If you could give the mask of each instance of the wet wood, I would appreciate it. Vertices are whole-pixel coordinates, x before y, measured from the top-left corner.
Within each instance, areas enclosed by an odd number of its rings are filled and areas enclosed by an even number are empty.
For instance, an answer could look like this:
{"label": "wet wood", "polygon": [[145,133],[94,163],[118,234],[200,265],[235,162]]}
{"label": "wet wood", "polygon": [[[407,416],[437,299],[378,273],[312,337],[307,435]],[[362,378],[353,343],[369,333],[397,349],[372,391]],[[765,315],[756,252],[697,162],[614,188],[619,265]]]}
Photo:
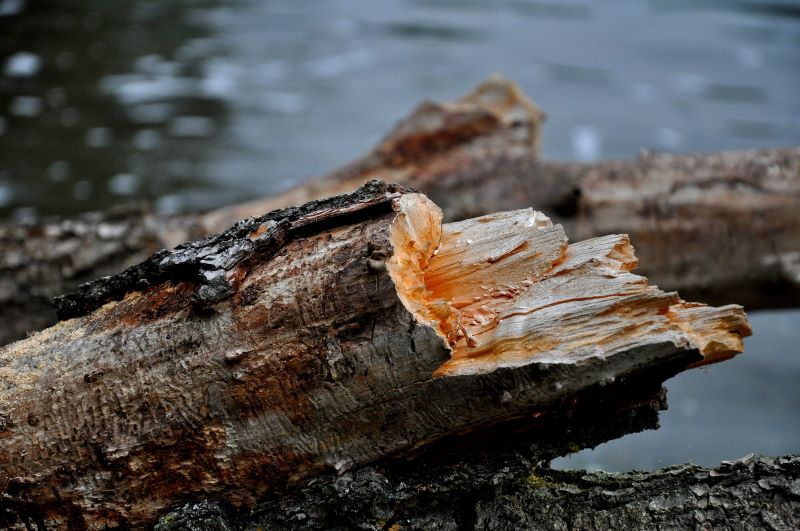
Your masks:
{"label": "wet wood", "polygon": [[631,272],[637,262],[626,236],[607,236],[569,245],[563,229],[530,208],[443,225],[441,211],[427,197],[375,181],[356,192],[243,221],[224,233],[156,255],[117,276],[96,281],[58,301],[64,322],[0,350],[0,519],[8,526],[86,529],[150,525],[163,511],[190,500],[212,498],[244,511],[267,494],[328,472],[338,473],[466,434],[501,433],[505,423],[565,415],[573,398],[623,381],[657,383],[683,369],[722,360],[741,352],[750,329],[740,306],[711,307],[683,302],[676,293],[665,293]]}
{"label": "wet wood", "polygon": [[99,276],[118,272],[158,250],[220,232],[244,218],[351,190],[375,176],[403,183],[429,195],[443,209],[446,221],[454,221],[494,212],[530,207],[544,212],[580,239],[612,233],[629,234],[643,260],[643,272],[657,285],[714,304],[737,302],[751,308],[800,306],[800,148],[777,149],[683,156],[644,154],[638,160],[584,164],[539,161],[542,113],[513,83],[495,76],[458,101],[445,103],[425,102],[399,123],[373,150],[349,165],[278,196],[236,205],[207,213],[172,217],[158,216],[141,207],[28,226],[0,225],[0,345],[56,322],[51,299]]}

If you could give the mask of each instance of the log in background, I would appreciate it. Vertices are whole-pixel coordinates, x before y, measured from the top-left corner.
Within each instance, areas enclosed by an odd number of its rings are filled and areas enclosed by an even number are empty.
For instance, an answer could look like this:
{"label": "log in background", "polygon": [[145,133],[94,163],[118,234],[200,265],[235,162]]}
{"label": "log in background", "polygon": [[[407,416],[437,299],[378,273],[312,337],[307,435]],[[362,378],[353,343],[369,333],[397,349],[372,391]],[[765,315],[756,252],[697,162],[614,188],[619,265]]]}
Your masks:
{"label": "log in background", "polygon": [[447,221],[498,211],[532,207],[551,216],[575,241],[610,233],[629,233],[643,266],[640,272],[665,290],[679,290],[686,298],[714,304],[740,303],[749,309],[800,306],[800,147],[687,156],[644,154],[637,160],[586,164],[539,160],[538,147],[543,114],[511,82],[494,77],[455,103],[422,103],[369,153],[351,164],[279,196],[204,213],[170,217],[157,216],[144,207],[133,206],[77,218],[28,226],[0,225],[0,345],[56,322],[51,299],[99,276],[115,273],[163,248],[224,230],[240,219],[353,189],[373,177],[396,181],[422,191],[443,208]]}

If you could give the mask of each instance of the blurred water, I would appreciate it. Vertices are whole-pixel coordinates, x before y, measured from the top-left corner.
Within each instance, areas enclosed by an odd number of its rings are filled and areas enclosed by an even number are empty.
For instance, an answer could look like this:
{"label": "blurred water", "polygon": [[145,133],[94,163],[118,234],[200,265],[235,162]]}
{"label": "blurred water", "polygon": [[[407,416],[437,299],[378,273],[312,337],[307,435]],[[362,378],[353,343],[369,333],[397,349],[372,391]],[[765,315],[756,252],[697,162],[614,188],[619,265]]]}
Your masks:
{"label": "blurred water", "polygon": [[[0,0],[0,219],[21,220],[39,214],[72,214],[138,198],[150,199],[163,212],[212,207],[274,192],[336,167],[366,151],[421,99],[454,99],[495,71],[514,79],[548,114],[543,147],[546,158],[590,160],[633,157],[642,147],[677,153],[800,144],[800,7],[789,2],[638,0],[599,3],[504,0],[399,1],[308,0],[304,2],[241,0]],[[692,459],[709,464],[752,451],[774,453],[800,451],[796,345],[800,343],[800,313],[783,312],[754,315],[755,334],[744,357],[709,369],[685,374],[670,382],[672,410],[666,413],[661,431],[628,437],[568,461],[617,469],[649,467]]]}
{"label": "blurred water", "polygon": [[714,2],[635,0],[601,3],[520,1],[368,1],[144,0],[0,0],[0,218],[22,218],[37,213],[69,214],[138,198],[154,199],[161,210],[206,208],[272,192],[332,169],[362,153],[423,98],[454,99],[495,71],[515,79],[549,114],[543,145],[546,157],[587,160],[633,156],[642,148],[679,152],[800,144],[800,8],[795,4],[748,1]]}

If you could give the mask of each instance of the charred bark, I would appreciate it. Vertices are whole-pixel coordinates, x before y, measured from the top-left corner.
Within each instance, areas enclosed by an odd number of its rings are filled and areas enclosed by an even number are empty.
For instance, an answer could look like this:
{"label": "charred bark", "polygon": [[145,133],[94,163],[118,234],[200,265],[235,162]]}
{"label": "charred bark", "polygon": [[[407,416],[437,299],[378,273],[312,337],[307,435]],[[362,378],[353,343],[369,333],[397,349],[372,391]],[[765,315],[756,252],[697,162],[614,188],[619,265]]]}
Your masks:
{"label": "charred bark", "polygon": [[684,156],[645,154],[637,160],[583,164],[539,161],[538,150],[542,113],[510,82],[494,77],[464,98],[452,103],[424,103],[402,121],[374,150],[347,166],[279,196],[228,207],[211,212],[166,218],[140,208],[30,226],[0,226],[0,345],[56,322],[51,299],[99,276],[119,272],[162,248],[170,249],[186,241],[222,232],[241,219],[260,216],[265,212],[348,191],[377,176],[402,183],[427,194],[443,208],[447,221],[529,206],[546,213],[580,239],[611,233],[629,233],[643,260],[643,273],[657,284],[711,304],[742,303],[749,308],[800,306],[800,149],[794,148]]}
{"label": "charred bark", "polygon": [[375,181],[356,192],[243,221],[224,233],[162,252],[114,277],[100,279],[59,300],[62,323],[0,350],[0,491],[7,525],[84,529],[152,524],[160,513],[185,501],[208,498],[246,512],[260,499],[327,473],[339,473],[443,444],[450,448],[488,433],[524,431],[549,422],[569,426],[571,417],[613,398],[613,412],[646,404],[664,379],[688,367],[724,360],[742,351],[742,338],[751,332],[740,306],[717,308],[683,302],[675,293],[664,293],[630,272],[637,264],[627,237],[609,236],[568,245],[563,229],[529,208],[442,225],[440,210],[423,196]]}

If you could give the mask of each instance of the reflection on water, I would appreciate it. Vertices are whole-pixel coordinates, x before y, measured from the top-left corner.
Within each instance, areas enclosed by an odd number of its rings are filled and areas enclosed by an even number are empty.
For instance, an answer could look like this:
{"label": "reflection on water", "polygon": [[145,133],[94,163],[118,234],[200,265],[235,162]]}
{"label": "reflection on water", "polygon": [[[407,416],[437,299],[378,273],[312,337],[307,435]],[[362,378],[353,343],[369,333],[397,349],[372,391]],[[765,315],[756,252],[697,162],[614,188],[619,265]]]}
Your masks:
{"label": "reflection on water", "polygon": [[70,0],[0,0],[0,218],[22,219],[35,214],[68,214],[140,198],[153,200],[161,211],[212,207],[277,190],[340,165],[368,148],[417,102],[425,98],[453,99],[493,72],[502,72],[520,83],[549,114],[543,145],[547,157],[586,160],[634,156],[642,147],[681,152],[794,144],[800,140],[800,105],[796,88],[800,83],[800,18],[796,5],[779,2],[711,2],[640,0],[606,3],[505,0],[499,2],[395,0],[378,4],[362,1],[261,2],[246,0],[224,3],[217,0]]}
{"label": "reflection on water", "polygon": [[[69,214],[142,198],[152,200],[160,211],[206,208],[273,192],[336,167],[364,152],[421,99],[455,99],[494,71],[517,81],[548,113],[543,148],[547,158],[590,160],[632,157],[642,148],[684,152],[800,144],[800,8],[784,2],[637,0],[604,3],[504,0],[488,3],[474,0],[426,1],[309,0],[305,2],[240,0],[0,0],[0,218],[22,219],[39,214]],[[671,381],[673,411],[666,413],[662,431],[628,437],[586,457],[611,468],[648,467],[692,458],[708,463],[751,451],[776,453],[799,450],[797,424],[792,414],[798,404],[791,345],[799,343],[798,326],[789,327],[792,340],[782,344],[771,331],[775,322],[798,323],[798,313],[758,315],[746,357]],[[739,430],[757,425],[756,438],[741,438]]]}
{"label": "reflection on water", "polygon": [[69,214],[135,198],[158,199],[169,208],[171,194],[181,193],[180,198],[190,197],[194,189],[204,188],[205,176],[195,169],[213,148],[209,122],[223,124],[225,110],[219,99],[194,88],[206,56],[187,52],[193,43],[209,37],[207,28],[192,21],[185,2],[136,2],[131,0],[72,2],[11,2],[4,0],[0,12],[6,15],[0,19],[0,57],[4,58],[3,76],[0,80],[0,111],[3,126],[0,147],[0,212],[21,219],[37,213]]}

